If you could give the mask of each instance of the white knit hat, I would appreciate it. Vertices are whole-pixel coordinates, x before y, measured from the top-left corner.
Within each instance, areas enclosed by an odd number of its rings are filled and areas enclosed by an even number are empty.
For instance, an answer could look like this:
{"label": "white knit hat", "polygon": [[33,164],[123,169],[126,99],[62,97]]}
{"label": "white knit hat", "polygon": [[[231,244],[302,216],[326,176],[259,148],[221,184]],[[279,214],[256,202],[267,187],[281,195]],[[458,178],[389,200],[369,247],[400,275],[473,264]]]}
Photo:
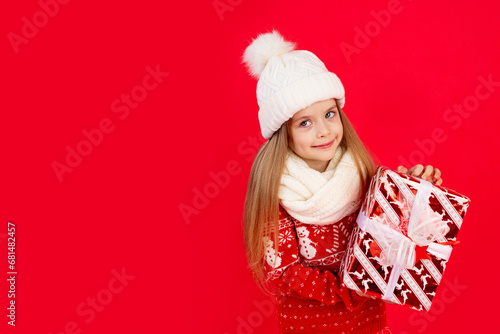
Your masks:
{"label": "white knit hat", "polygon": [[258,115],[262,134],[265,139],[270,139],[275,131],[279,129],[283,123],[292,118],[295,113],[317,102],[333,98],[337,99],[339,106],[343,108],[345,101],[345,95],[344,88],[339,78],[333,73],[328,71],[323,62],[314,54],[305,50],[295,50],[295,43],[286,41],[274,28],[272,32],[261,34],[246,48],[241,61],[246,64],[250,75],[258,79],[257,88],[257,100],[260,109]]}

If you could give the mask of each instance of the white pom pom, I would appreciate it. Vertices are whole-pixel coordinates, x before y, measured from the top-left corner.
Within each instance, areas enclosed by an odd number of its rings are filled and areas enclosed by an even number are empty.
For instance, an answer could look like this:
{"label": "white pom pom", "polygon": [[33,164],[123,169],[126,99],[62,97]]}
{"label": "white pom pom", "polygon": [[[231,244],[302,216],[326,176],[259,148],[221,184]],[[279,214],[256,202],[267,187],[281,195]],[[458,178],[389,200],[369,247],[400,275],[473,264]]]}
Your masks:
{"label": "white pom pom", "polygon": [[251,42],[251,43],[246,49],[242,58],[242,63],[245,63],[251,76],[253,76],[258,79],[263,71],[268,61],[272,56],[279,55],[293,51],[295,48],[296,44],[292,42],[286,41],[284,39],[274,28],[272,32],[261,34]]}

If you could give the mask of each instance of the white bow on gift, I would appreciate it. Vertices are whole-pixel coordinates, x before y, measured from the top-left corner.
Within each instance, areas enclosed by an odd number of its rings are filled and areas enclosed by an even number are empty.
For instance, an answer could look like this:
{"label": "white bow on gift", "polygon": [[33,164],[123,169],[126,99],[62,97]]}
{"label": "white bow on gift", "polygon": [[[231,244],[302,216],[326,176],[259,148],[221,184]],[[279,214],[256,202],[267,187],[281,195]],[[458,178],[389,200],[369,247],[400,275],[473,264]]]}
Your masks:
{"label": "white bow on gift", "polygon": [[416,250],[417,246],[426,248],[427,252],[432,254],[439,258],[448,260],[452,251],[452,247],[434,242],[439,239],[443,240],[445,235],[450,231],[446,221],[442,221],[442,216],[434,212],[429,205],[429,199],[432,189],[432,183],[421,179],[419,188],[416,195],[413,203],[408,203],[411,207],[411,213],[408,225],[408,232],[406,236],[399,231],[390,227],[388,222],[380,221],[380,217],[369,218],[360,211],[357,219],[357,223],[361,230],[369,233],[375,240],[381,249],[380,260],[380,264],[385,266],[392,265],[394,266],[387,284],[387,288],[382,299],[389,301],[400,275],[402,268],[413,268],[417,260],[417,254]]}

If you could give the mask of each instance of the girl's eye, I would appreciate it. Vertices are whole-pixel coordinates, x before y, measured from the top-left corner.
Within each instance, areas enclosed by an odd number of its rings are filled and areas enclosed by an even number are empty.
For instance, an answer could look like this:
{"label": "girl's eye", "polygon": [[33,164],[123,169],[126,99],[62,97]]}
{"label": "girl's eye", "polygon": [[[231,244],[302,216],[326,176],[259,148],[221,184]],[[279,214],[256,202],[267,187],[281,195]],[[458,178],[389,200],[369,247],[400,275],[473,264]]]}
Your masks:
{"label": "girl's eye", "polygon": [[303,121],[300,125],[301,126],[308,126],[303,123],[310,122],[309,120],[305,120],[307,121]]}
{"label": "girl's eye", "polygon": [[335,115],[335,111],[332,110],[332,111],[327,112],[326,116],[327,115],[332,114],[331,115],[331,116],[328,117],[328,115],[327,118],[331,118]]}

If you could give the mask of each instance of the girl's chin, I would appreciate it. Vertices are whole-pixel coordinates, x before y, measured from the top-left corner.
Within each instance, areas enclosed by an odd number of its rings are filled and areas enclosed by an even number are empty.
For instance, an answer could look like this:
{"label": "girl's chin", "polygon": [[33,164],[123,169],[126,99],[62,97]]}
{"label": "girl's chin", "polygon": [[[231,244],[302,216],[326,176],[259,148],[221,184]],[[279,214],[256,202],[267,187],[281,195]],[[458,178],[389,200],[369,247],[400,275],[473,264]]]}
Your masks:
{"label": "girl's chin", "polygon": [[328,160],[332,159],[335,155],[336,150],[330,148],[330,149],[322,151],[318,150],[315,151],[314,154],[315,155],[322,160]]}

